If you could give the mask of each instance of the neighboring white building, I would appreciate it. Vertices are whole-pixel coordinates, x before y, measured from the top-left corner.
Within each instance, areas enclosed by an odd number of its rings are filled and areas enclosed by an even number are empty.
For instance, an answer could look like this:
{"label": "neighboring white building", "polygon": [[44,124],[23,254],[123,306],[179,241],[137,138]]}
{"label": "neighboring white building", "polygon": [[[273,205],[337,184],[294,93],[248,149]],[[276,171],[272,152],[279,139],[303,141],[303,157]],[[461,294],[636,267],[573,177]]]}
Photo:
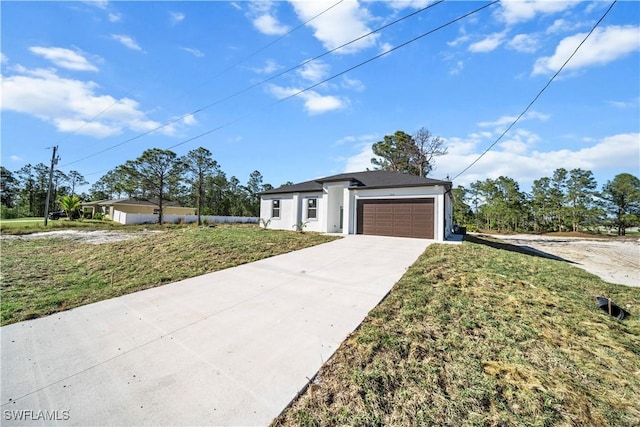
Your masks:
{"label": "neighboring white building", "polygon": [[294,230],[298,224],[305,224],[304,230],[309,231],[350,234],[366,234],[424,238],[443,241],[451,234],[453,199],[451,193],[451,182],[388,171],[369,171],[342,174],[284,186],[261,193],[260,217],[269,223],[268,228]]}

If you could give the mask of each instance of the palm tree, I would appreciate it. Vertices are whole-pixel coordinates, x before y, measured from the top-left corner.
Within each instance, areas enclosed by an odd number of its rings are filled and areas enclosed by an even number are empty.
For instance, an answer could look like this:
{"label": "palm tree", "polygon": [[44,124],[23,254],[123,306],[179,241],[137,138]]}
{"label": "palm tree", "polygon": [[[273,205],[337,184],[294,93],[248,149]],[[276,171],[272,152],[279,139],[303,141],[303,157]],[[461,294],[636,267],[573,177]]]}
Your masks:
{"label": "palm tree", "polygon": [[75,212],[81,205],[81,201],[77,195],[70,196],[66,195],[67,196],[62,196],[59,200],[61,207],[66,213],[69,219],[72,219],[73,212]]}

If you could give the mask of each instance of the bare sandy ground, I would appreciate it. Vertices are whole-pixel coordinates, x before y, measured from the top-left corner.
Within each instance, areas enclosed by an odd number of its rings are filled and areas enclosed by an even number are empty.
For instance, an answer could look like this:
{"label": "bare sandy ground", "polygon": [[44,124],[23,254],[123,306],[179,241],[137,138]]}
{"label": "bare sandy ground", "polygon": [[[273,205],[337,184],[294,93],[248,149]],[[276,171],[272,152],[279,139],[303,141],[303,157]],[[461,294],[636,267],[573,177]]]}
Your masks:
{"label": "bare sandy ground", "polygon": [[635,238],[617,239],[607,239],[524,235],[496,235],[492,236],[514,244],[526,247],[574,262],[574,265],[598,276],[607,282],[621,284],[629,286],[640,287],[640,239]]}
{"label": "bare sandy ground", "polygon": [[52,231],[28,234],[26,235],[2,235],[1,240],[31,239],[52,238],[64,238],[84,243],[95,244],[100,244],[128,240],[144,236],[145,235],[162,232],[163,231],[144,231],[133,233],[100,230],[92,231],[64,230]]}

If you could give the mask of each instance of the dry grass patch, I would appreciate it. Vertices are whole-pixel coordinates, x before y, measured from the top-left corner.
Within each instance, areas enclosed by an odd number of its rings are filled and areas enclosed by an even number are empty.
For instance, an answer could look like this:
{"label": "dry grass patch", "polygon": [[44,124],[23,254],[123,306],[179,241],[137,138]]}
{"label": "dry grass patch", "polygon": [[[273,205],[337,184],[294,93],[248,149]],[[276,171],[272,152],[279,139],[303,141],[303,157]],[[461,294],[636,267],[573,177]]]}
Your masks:
{"label": "dry grass patch", "polygon": [[14,220],[0,220],[0,232],[3,234],[20,235],[57,230],[66,230],[70,229],[81,230],[120,230],[124,229],[139,228],[136,226],[126,226],[114,221],[106,220],[89,220],[85,219],[79,220],[69,220],[66,218],[61,218],[58,220],[49,220],[47,226],[43,225],[44,218],[33,219],[29,218],[23,218]]}
{"label": "dry grass patch", "polygon": [[[396,285],[386,299],[370,313],[363,323],[341,346],[302,395],[275,421],[273,425],[541,425],[640,426],[640,289],[610,284],[569,264],[522,253],[511,245],[489,246],[490,240],[477,238],[460,246],[432,245]],[[620,322],[597,309],[594,297],[602,293],[627,307],[633,316]]]}
{"label": "dry grass patch", "polygon": [[200,228],[193,226],[164,228],[163,232],[143,235],[135,239],[95,245],[59,238],[6,240],[2,242],[1,299],[2,325],[39,317],[86,304],[184,279],[330,241],[336,238],[324,235],[260,229],[256,226],[219,226],[215,228]]}

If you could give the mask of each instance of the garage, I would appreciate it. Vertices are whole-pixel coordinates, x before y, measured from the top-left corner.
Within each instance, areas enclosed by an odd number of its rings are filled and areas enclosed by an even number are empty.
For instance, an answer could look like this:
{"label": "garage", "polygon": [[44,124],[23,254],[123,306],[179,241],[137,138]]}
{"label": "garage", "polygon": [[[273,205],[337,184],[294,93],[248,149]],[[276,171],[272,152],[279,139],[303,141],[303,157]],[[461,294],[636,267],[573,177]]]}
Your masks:
{"label": "garage", "polygon": [[380,199],[358,200],[357,205],[357,234],[392,236],[434,239],[434,198],[421,198],[419,199]]}

